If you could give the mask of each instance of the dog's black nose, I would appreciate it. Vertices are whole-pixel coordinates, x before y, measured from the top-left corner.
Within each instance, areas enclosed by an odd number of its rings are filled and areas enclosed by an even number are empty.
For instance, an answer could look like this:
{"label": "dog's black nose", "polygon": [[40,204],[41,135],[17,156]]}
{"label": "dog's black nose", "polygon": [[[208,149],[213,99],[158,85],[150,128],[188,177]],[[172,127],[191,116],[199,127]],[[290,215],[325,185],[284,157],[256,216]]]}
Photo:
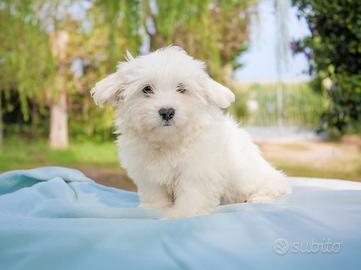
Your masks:
{"label": "dog's black nose", "polygon": [[167,121],[173,118],[175,114],[175,110],[172,108],[161,108],[159,111],[159,115],[160,115],[162,119]]}

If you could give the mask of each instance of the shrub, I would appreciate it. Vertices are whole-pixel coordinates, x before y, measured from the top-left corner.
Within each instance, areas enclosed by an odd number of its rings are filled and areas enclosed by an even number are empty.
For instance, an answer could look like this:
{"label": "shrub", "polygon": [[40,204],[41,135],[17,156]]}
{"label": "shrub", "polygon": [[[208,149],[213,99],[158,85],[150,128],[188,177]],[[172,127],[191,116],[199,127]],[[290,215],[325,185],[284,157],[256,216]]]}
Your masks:
{"label": "shrub", "polygon": [[299,15],[305,17],[311,32],[311,36],[294,42],[291,46],[295,53],[301,53],[305,54],[310,63],[309,73],[314,77],[312,85],[315,91],[326,92],[330,100],[329,106],[323,114],[321,128],[334,131],[340,134],[350,131],[354,131],[360,129],[361,115],[361,5],[360,1],[352,0],[332,0],[328,1],[312,0],[293,0],[294,5],[299,9]]}

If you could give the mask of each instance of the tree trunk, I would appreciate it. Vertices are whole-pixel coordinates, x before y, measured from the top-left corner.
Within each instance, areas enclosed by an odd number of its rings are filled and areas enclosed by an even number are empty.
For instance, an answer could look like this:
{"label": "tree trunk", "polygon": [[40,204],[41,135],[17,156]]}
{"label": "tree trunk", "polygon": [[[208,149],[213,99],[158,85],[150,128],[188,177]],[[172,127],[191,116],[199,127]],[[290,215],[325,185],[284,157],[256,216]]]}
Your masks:
{"label": "tree trunk", "polygon": [[54,82],[54,87],[59,91],[59,95],[53,100],[51,105],[50,120],[50,130],[49,139],[50,147],[54,149],[64,149],[68,147],[69,143],[68,134],[67,107],[66,74],[67,63],[66,58],[66,51],[67,45],[69,38],[68,32],[64,31],[55,31],[50,34],[50,42],[53,56],[57,59],[58,63],[58,68],[56,78]]}
{"label": "tree trunk", "polygon": [[66,92],[62,91],[59,96],[57,102],[52,104],[51,108],[50,117],[50,147],[54,149],[63,149],[67,148],[69,144],[68,137],[68,128],[67,113],[67,109]]}

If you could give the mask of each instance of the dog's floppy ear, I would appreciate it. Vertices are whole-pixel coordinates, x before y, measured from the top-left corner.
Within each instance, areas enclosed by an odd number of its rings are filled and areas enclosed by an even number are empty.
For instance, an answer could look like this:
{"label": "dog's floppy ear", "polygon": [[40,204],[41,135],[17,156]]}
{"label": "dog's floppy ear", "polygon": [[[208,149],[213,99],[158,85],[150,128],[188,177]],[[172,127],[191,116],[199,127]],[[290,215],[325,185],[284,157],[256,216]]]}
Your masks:
{"label": "dog's floppy ear", "polygon": [[100,106],[107,102],[114,106],[118,104],[123,98],[123,94],[124,90],[123,81],[122,77],[119,71],[116,72],[111,74],[106,77],[100,81],[96,83],[96,84],[92,90],[91,88],[91,95],[97,105]]}
{"label": "dog's floppy ear", "polygon": [[125,83],[125,75],[129,70],[130,65],[128,64],[134,60],[134,58],[129,51],[126,51],[125,57],[126,61],[124,62],[119,62],[117,67],[117,71],[109,75],[100,81],[96,83],[93,89],[91,89],[91,95],[95,101],[96,105],[100,106],[107,102],[114,106],[118,104],[124,99]]}
{"label": "dog's floppy ear", "polygon": [[218,107],[223,109],[229,107],[235,100],[235,96],[232,91],[228,88],[217,82],[208,76],[203,81],[202,79],[202,84],[203,90],[208,101],[209,102],[218,106]]}

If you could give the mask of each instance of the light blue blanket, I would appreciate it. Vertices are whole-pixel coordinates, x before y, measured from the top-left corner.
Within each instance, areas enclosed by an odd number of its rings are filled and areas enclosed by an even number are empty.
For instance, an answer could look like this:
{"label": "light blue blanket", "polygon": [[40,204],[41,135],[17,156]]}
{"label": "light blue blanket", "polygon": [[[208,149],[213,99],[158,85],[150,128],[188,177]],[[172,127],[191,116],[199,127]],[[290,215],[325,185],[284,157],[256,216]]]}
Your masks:
{"label": "light blue blanket", "polygon": [[307,179],[292,179],[294,193],[273,204],[242,204],[221,206],[216,213],[207,216],[169,221],[157,220],[161,213],[157,211],[137,209],[138,198],[136,193],[124,191],[99,185],[76,170],[56,167],[48,167],[31,170],[15,171],[0,174],[0,270],[17,269],[37,270],[78,269],[84,270],[99,269],[235,269],[361,269],[361,184],[346,181]]}

